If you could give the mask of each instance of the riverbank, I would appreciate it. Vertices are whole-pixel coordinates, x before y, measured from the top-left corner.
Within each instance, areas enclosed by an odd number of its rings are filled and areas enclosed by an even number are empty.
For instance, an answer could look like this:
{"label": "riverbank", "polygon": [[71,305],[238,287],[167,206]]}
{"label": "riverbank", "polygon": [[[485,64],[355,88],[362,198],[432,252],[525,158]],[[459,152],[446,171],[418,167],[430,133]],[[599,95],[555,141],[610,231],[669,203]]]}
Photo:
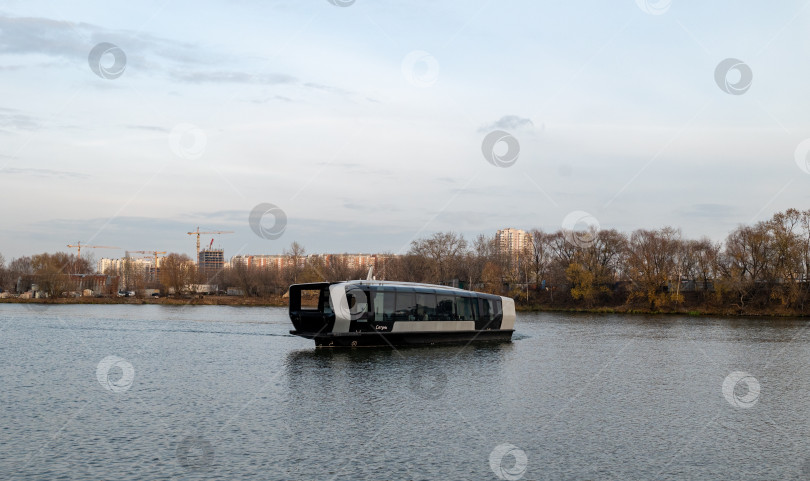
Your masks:
{"label": "riverbank", "polygon": [[[783,309],[755,309],[751,308],[741,311],[735,308],[718,308],[710,306],[694,306],[666,309],[647,309],[636,306],[621,305],[617,306],[585,308],[569,306],[555,306],[544,304],[516,304],[516,311],[524,313],[549,312],[595,314],[654,315],[665,315],[739,317],[805,318],[810,317],[808,313]],[[199,296],[190,298],[175,298],[171,297],[151,298],[122,297],[114,298],[79,297],[73,298],[39,299],[0,298],[0,304],[68,305],[72,304],[89,305],[116,305],[120,304],[133,305],[206,305],[256,307],[288,307],[287,300],[280,297],[266,298],[226,296]]]}
{"label": "riverbank", "polygon": [[692,307],[688,308],[662,309],[647,309],[634,306],[619,306],[586,308],[540,305],[516,305],[516,311],[528,313],[543,312],[577,313],[588,314],[613,314],[636,315],[674,315],[695,317],[706,316],[729,317],[752,317],[775,318],[809,318],[810,313],[784,309],[775,310],[771,309],[750,309],[742,310],[735,308]]}
{"label": "riverbank", "polygon": [[119,304],[142,305],[148,304],[155,305],[215,305],[238,306],[273,307],[287,307],[287,300],[279,297],[267,298],[224,296],[199,296],[188,298],[174,298],[170,297],[152,298],[121,297],[113,298],[80,297],[70,298],[40,299],[31,299],[9,298],[0,299],[0,304],[27,304],[50,305],[65,305],[72,304],[91,305],[95,304],[106,305]]}

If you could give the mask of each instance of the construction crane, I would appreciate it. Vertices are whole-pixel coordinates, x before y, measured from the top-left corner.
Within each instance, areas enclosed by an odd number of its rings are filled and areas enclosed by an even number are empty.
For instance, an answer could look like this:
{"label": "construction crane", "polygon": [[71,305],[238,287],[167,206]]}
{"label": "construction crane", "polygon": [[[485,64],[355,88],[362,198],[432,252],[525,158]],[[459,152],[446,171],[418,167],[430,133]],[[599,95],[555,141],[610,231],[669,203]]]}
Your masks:
{"label": "construction crane", "polygon": [[157,269],[158,265],[158,255],[161,254],[166,254],[166,251],[127,251],[127,253],[131,252],[145,254],[150,254],[153,256],[154,260],[154,268]]}
{"label": "construction crane", "polygon": [[78,241],[77,244],[73,245],[67,245],[67,247],[72,248],[77,248],[77,258],[80,258],[81,254],[81,249],[82,247],[87,248],[95,248],[116,249],[120,249],[120,247],[111,246],[107,246],[83,245],[82,246],[81,241]]}
{"label": "construction crane", "polygon": [[188,235],[197,235],[196,244],[196,255],[195,262],[199,264],[200,240],[200,234],[227,234],[234,233],[234,231],[200,231],[198,226],[195,231],[187,232]]}

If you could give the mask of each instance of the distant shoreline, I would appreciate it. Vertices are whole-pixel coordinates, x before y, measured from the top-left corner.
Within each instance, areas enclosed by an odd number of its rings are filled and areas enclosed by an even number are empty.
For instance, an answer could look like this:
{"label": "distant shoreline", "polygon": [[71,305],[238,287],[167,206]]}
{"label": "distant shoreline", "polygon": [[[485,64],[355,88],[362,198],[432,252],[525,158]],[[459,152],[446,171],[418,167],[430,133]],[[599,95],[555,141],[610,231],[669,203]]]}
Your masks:
{"label": "distant shoreline", "polygon": [[[287,300],[279,297],[270,298],[219,296],[201,296],[192,298],[172,298],[168,297],[154,298],[102,298],[88,297],[45,299],[0,298],[0,304],[74,305],[173,305],[178,306],[189,305],[212,306],[257,307],[288,307]],[[698,317],[712,317],[743,318],[747,317],[780,319],[791,318],[810,319],[807,314],[787,311],[783,312],[763,311],[742,312],[709,308],[697,309],[651,310],[630,306],[621,306],[582,308],[541,305],[523,305],[517,304],[516,308],[518,312],[529,313],[545,312],[552,313],[593,314],[616,314],[646,316],[655,315]]]}
{"label": "distant shoreline", "polygon": [[267,307],[287,307],[287,301],[280,298],[266,298],[222,296],[201,296],[190,298],[173,298],[169,297],[151,298],[123,297],[114,298],[78,297],[73,298],[35,299],[4,298],[0,300],[0,304],[27,304],[50,305],[171,305],[213,305]]}
{"label": "distant shoreline", "polygon": [[670,309],[653,310],[629,306],[596,307],[590,308],[557,307],[529,305],[516,305],[516,311],[521,312],[534,312],[594,314],[614,314],[646,316],[658,315],[667,316],[705,317],[783,319],[793,318],[798,319],[810,319],[810,315],[806,313],[787,311],[783,312],[765,311],[752,311],[740,312],[736,310],[725,310],[712,308]]}

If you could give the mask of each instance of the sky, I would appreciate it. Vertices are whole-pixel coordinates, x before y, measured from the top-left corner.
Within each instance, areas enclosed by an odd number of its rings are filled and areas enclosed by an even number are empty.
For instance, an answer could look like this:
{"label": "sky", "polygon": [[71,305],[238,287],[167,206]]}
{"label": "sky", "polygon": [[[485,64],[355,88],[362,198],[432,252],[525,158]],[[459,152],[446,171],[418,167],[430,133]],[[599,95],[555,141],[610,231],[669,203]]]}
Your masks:
{"label": "sky", "polygon": [[680,227],[685,237],[721,240],[736,226],[761,221],[786,208],[810,209],[809,143],[810,13],[808,2],[622,0],[607,2],[384,0],[48,2],[6,0],[0,7],[0,185],[3,226],[0,230],[0,253],[7,259],[43,252],[69,251],[67,243],[119,247],[92,251],[94,258],[123,256],[126,250],[157,250],[194,255],[196,238],[186,232],[223,230],[233,234],[202,235],[201,242],[225,249],[225,255],[279,254],[295,240],[310,252],[406,252],[412,240],[442,231],[456,231],[469,239],[507,227],[553,231],[590,225],[627,232],[640,228]]}

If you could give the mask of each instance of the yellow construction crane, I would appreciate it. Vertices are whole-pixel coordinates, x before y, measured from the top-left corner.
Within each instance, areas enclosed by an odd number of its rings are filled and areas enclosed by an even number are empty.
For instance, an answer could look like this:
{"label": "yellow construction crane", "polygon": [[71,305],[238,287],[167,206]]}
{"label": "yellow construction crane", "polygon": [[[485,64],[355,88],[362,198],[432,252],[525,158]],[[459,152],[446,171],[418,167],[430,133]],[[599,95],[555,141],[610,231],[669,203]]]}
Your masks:
{"label": "yellow construction crane", "polygon": [[154,266],[156,270],[158,266],[158,255],[161,254],[166,254],[166,251],[127,251],[128,253],[131,252],[145,254],[150,254],[153,256],[154,260]]}
{"label": "yellow construction crane", "polygon": [[195,263],[199,263],[200,241],[200,234],[225,234],[234,233],[234,231],[200,231],[198,226],[195,231],[187,232],[188,235],[195,235],[195,233],[197,237],[196,242],[196,254]]}
{"label": "yellow construction crane", "polygon": [[120,247],[108,246],[83,245],[82,245],[80,241],[75,245],[67,245],[67,247],[72,248],[77,248],[77,258],[80,258],[81,254],[81,249],[82,247],[87,248],[95,248],[116,249],[120,249]]}

